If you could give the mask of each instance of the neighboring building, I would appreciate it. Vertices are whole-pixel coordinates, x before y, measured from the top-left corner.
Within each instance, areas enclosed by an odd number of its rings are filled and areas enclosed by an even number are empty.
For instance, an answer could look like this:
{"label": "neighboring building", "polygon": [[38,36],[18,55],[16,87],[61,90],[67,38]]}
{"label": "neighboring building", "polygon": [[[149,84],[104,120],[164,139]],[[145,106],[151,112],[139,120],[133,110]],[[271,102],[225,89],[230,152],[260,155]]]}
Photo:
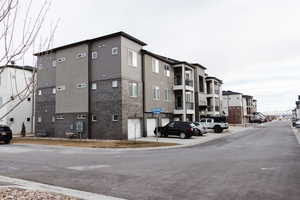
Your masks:
{"label": "neighboring building", "polygon": [[254,111],[253,102],[253,96],[248,95],[244,95],[242,96],[243,98],[243,105],[244,119],[244,123],[248,123],[251,122],[251,118],[253,115],[253,109]]}
{"label": "neighboring building", "polygon": [[33,90],[32,85],[33,74],[34,68],[29,66],[8,65],[0,67],[0,119],[1,117],[0,124],[4,124],[9,126],[12,130],[13,134],[20,134],[22,127],[23,122],[27,133],[32,132],[32,108],[33,96],[32,92]]}
{"label": "neighboring building", "polygon": [[299,120],[300,118],[300,96],[299,94],[298,99],[296,102],[296,107],[294,112],[295,112],[296,119]]}
{"label": "neighboring building", "polygon": [[206,80],[207,98],[207,115],[210,116],[219,116],[223,115],[222,110],[222,84],[223,84],[222,80],[219,79],[215,77],[209,76],[208,76],[204,79]]}
{"label": "neighboring building", "polygon": [[243,98],[243,94],[241,93],[230,91],[224,91],[222,92],[223,98],[222,104],[224,113],[227,118],[229,123],[232,124],[243,124],[244,122],[244,115]]}
{"label": "neighboring building", "polygon": [[213,81],[214,94],[210,94],[214,99],[214,115],[220,114],[221,81],[213,77],[206,77],[205,72],[206,68],[199,64],[181,61],[166,57],[144,50],[145,43],[123,32],[108,35],[63,46],[35,54],[38,58],[36,110],[36,134],[47,135],[51,137],[66,137],[67,132],[79,132],[83,138],[104,139],[132,139],[137,137],[154,135],[153,131],[157,123],[157,117],[152,113],[153,109],[160,108],[161,110],[158,123],[163,126],[171,120],[193,121],[207,114],[206,82]]}

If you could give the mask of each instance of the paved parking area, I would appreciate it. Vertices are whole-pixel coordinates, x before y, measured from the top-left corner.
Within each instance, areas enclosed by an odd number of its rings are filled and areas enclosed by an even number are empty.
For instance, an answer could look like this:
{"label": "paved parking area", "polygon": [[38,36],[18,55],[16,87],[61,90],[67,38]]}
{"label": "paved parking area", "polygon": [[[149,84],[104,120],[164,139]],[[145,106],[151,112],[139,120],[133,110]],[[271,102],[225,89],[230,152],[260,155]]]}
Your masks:
{"label": "paved parking area", "polygon": [[[214,131],[213,130],[209,130],[209,132],[203,136],[193,136],[192,138],[188,139],[180,139],[179,137],[175,136],[170,136],[167,138],[166,138],[146,137],[137,139],[139,141],[147,141],[154,142],[156,141],[161,142],[176,143],[180,145],[181,146],[190,146],[203,143],[216,139],[231,135],[238,132],[250,129],[253,127],[234,126],[231,126],[228,130],[224,130],[224,132],[222,133],[214,133]],[[171,146],[173,147],[162,147],[165,148],[176,148],[176,146]]]}

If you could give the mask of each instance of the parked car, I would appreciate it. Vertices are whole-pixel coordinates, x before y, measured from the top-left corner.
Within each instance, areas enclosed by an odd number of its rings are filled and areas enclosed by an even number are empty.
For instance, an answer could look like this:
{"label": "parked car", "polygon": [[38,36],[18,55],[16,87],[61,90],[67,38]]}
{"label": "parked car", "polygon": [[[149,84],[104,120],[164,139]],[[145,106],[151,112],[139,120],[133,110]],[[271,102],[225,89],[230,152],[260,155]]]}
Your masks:
{"label": "parked car", "polygon": [[174,121],[170,122],[166,125],[162,127],[155,128],[154,133],[156,135],[159,137],[167,137],[170,135],[176,135],[180,137],[181,139],[190,138],[194,135],[197,134],[198,129],[190,122],[189,122]]}
{"label": "parked car", "polygon": [[7,126],[4,125],[0,125],[0,141],[2,141],[6,144],[9,144],[11,142],[12,138],[12,133],[11,129]]}
{"label": "parked car", "polygon": [[295,126],[296,128],[300,128],[300,120],[299,120],[295,122]]}
{"label": "parked car", "polygon": [[197,130],[198,128],[198,133],[196,134],[201,136],[207,133],[207,128],[202,124],[198,122],[193,122],[193,126],[194,125]]}
{"label": "parked car", "polygon": [[226,122],[226,118],[224,117],[216,117],[212,118],[205,118],[200,120],[200,124],[201,124],[208,129],[213,129],[215,133],[222,133],[224,129],[228,129],[229,127],[228,123]]}

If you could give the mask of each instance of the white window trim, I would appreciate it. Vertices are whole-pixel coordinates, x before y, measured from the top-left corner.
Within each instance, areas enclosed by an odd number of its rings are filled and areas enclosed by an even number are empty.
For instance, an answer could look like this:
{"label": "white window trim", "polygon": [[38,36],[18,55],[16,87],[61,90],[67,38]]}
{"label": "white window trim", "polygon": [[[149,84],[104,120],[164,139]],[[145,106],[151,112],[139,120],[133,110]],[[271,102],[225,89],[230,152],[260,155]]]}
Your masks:
{"label": "white window trim", "polygon": [[[165,92],[164,95],[164,101],[169,102],[170,100],[170,94],[171,90],[167,88],[163,91]],[[168,97],[167,99],[165,98]],[[166,95],[167,93],[167,97]]]}
{"label": "white window trim", "polygon": [[[170,77],[170,65],[165,64],[164,67],[164,74],[166,77]],[[166,70],[166,67],[168,67],[168,70]]]}
{"label": "white window trim", "polygon": [[92,83],[91,88],[91,90],[97,90],[97,83]]}
{"label": "white window trim", "polygon": [[98,58],[98,52],[96,51],[92,51],[92,58],[93,60]]}
{"label": "white window trim", "polygon": [[38,96],[41,96],[42,94],[42,90],[38,90]]}
{"label": "white window trim", "polygon": [[[138,83],[134,82],[133,82],[129,83],[129,96],[129,97],[136,98],[139,96],[139,87]],[[133,93],[135,93],[134,90],[135,92],[134,88],[136,88],[136,94]],[[131,88],[132,90],[131,92],[130,90]]]}
{"label": "white window trim", "polygon": [[159,64],[160,66],[159,61],[158,59],[152,58],[152,72],[158,74],[159,74]]}
{"label": "white window trim", "polygon": [[118,80],[113,80],[112,83],[112,88],[117,88],[118,86]]}
{"label": "white window trim", "polygon": [[[97,117],[94,113],[91,118],[92,118],[92,122],[96,122],[97,121]],[[96,119],[93,118],[96,117]]]}
{"label": "white window trim", "polygon": [[[119,115],[115,114],[113,114],[112,117],[112,121],[115,121],[113,122],[119,121]],[[117,116],[117,120],[114,119],[114,116]]]}
{"label": "white window trim", "polygon": [[117,47],[113,47],[112,50],[112,55],[118,55],[119,52],[119,48]]}
{"label": "white window trim", "polygon": [[160,100],[160,88],[158,86],[154,86],[153,89],[153,100]]}
{"label": "white window trim", "polygon": [[[138,53],[135,51],[131,49],[128,49],[128,54],[127,52],[128,56],[128,65],[132,67],[136,67],[135,68],[137,67],[138,59]],[[131,52],[132,56],[132,63],[130,63],[130,58],[129,60],[130,56],[129,56]]]}

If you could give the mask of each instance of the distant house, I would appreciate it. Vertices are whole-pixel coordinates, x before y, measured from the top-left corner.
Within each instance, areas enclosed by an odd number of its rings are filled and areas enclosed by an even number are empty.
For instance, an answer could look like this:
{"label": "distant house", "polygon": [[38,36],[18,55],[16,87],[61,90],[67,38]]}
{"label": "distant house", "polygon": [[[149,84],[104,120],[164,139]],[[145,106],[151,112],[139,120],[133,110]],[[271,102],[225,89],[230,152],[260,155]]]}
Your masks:
{"label": "distant house", "polygon": [[24,66],[8,65],[6,66],[1,66],[0,69],[1,73],[0,74],[0,119],[1,117],[0,124],[6,125],[10,126],[14,134],[18,134],[21,132],[22,124],[24,123],[26,128],[26,132],[32,132],[32,103],[33,97],[31,93],[32,91],[32,80],[34,68],[30,66]]}

